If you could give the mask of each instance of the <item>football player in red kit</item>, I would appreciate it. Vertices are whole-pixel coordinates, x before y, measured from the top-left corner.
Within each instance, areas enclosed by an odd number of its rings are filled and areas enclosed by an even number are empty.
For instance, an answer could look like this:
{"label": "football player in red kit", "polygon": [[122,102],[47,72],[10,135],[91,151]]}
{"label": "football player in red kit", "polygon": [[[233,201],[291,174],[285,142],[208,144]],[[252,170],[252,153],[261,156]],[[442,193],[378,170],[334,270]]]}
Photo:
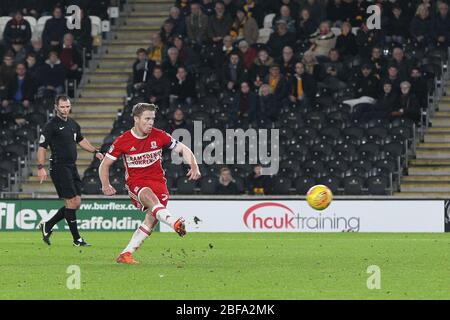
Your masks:
{"label": "football player in red kit", "polygon": [[153,104],[139,103],[133,107],[132,114],[135,122],[134,127],[123,134],[114,141],[101,164],[99,170],[99,174],[102,185],[102,190],[105,195],[112,196],[117,192],[109,183],[109,168],[118,158],[122,157],[125,165],[126,184],[131,200],[136,207],[147,213],[145,219],[133,235],[128,245],[117,258],[118,263],[134,264],[138,262],[131,256],[142,244],[145,239],[149,236],[158,221],[170,225],[181,237],[186,234],[185,224],[183,218],[174,218],[166,208],[169,196],[161,161],[163,148],[168,148],[182,155],[185,162],[191,166],[187,174],[190,180],[196,180],[200,178],[200,172],[194,155],[188,147],[174,139],[164,131],[153,127],[157,107]]}

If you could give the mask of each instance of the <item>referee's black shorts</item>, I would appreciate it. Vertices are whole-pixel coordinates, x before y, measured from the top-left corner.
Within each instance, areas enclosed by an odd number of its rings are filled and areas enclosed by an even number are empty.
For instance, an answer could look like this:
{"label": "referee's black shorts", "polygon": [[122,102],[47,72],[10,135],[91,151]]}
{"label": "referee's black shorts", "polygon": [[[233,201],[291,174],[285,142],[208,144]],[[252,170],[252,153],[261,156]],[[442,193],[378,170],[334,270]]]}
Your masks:
{"label": "referee's black shorts", "polygon": [[50,175],[56,189],[59,198],[69,199],[81,194],[82,186],[82,182],[77,169],[76,165],[58,164],[52,164],[50,168]]}

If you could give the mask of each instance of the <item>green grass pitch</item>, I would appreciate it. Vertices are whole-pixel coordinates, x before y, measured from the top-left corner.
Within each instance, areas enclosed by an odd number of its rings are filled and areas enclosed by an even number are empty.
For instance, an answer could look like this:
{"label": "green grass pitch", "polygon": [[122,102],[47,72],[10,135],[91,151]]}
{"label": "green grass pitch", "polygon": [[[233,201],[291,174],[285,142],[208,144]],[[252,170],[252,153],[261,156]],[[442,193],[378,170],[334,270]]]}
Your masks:
{"label": "green grass pitch", "polygon": [[[175,234],[154,233],[134,256],[141,264],[133,266],[115,264],[115,257],[127,243],[133,232],[83,232],[84,237],[94,245],[89,248],[72,248],[69,232],[55,232],[52,237],[53,245],[49,247],[42,243],[39,232],[0,232],[0,299],[450,299],[450,234],[360,234],[356,233],[314,234],[291,233],[277,234],[250,233],[244,234],[208,233],[190,233],[183,240]],[[81,273],[81,288],[69,290],[66,285],[68,277],[67,268],[71,265],[79,265]],[[373,264],[380,268],[381,289],[368,290],[367,281],[372,274],[367,273],[367,268]]]}

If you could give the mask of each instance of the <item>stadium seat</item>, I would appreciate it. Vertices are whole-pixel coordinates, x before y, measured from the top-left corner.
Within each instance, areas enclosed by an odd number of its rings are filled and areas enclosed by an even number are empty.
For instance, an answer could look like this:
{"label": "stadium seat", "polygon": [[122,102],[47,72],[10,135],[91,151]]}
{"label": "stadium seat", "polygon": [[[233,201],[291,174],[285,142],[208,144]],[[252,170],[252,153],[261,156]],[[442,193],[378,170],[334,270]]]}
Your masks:
{"label": "stadium seat", "polygon": [[342,178],[338,177],[340,176],[328,175],[330,176],[325,176],[321,178],[318,179],[318,183],[325,185],[336,195],[341,187]]}
{"label": "stadium seat", "polygon": [[128,190],[125,187],[125,180],[123,176],[124,175],[115,175],[117,176],[112,176],[110,179],[110,184],[116,189],[117,193],[117,194],[124,195],[128,194]]}
{"label": "stadium seat", "polygon": [[292,181],[291,179],[286,177],[274,176],[271,181],[272,183],[271,193],[277,195],[285,195],[290,194],[290,190],[292,185]]}
{"label": "stadium seat", "polygon": [[272,28],[273,24],[273,21],[276,15],[275,13],[269,13],[271,14],[267,14],[264,18],[264,20],[263,24],[264,28]]}
{"label": "stadium seat", "polygon": [[313,177],[309,176],[302,176],[296,180],[295,186],[296,190],[297,193],[302,195],[306,194],[309,189],[316,184],[316,180]]}
{"label": "stadium seat", "polygon": [[33,36],[34,33],[37,25],[37,21],[35,17],[31,16],[24,16],[23,18],[27,21],[29,22],[31,31]]}
{"label": "stadium seat", "polygon": [[192,180],[190,180],[186,177],[181,177],[176,180],[177,193],[180,194],[195,194],[196,182]]}
{"label": "stadium seat", "polygon": [[36,131],[30,128],[24,127],[20,127],[13,133],[17,136],[15,137],[20,137],[25,139],[31,143],[33,143],[36,139]]}
{"label": "stadium seat", "polygon": [[257,43],[264,44],[266,44],[268,41],[270,37],[270,36],[273,32],[274,31],[270,28],[261,28],[260,30],[259,28],[259,33],[257,41]]}
{"label": "stadium seat", "polygon": [[12,159],[6,159],[0,161],[0,169],[9,174],[14,174],[16,170],[16,165]]}
{"label": "stadium seat", "polygon": [[92,27],[91,32],[91,36],[95,37],[96,36],[101,35],[102,31],[102,25],[101,20],[99,17],[95,16],[89,16],[89,19],[90,17]]}
{"label": "stadium seat", "polygon": [[84,177],[82,181],[83,184],[82,189],[82,193],[85,194],[90,195],[94,195],[101,194],[101,184],[98,178],[92,177]]}
{"label": "stadium seat", "polygon": [[207,195],[211,194],[215,194],[216,187],[217,183],[217,179],[216,178],[208,177],[203,177],[200,182],[200,190],[201,194],[207,194]]}
{"label": "stadium seat", "polygon": [[1,17],[0,18],[0,40],[4,39],[3,38],[4,31],[7,23],[13,18],[9,16],[3,16]]}
{"label": "stadium seat", "polygon": [[22,144],[14,143],[15,144],[11,144],[5,147],[4,150],[7,153],[11,153],[12,156],[18,157],[22,157],[26,156],[27,152],[27,147]]}
{"label": "stadium seat", "polygon": [[367,181],[368,193],[372,195],[388,195],[389,193],[389,189],[388,191],[389,185],[388,178],[383,176],[372,176],[374,177],[369,177]]}
{"label": "stadium seat", "polygon": [[345,178],[344,177],[343,185],[345,194],[352,195],[361,195],[363,192],[364,179],[358,176],[350,176]]}

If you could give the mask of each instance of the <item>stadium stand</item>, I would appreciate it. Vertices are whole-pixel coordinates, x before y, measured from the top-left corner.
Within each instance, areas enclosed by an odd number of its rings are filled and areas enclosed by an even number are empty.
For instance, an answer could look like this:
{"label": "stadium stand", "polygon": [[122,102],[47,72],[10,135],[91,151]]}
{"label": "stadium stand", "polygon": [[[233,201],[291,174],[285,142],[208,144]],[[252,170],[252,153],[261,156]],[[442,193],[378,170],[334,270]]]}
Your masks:
{"label": "stadium stand", "polygon": [[[256,1],[256,10],[246,11],[245,1],[234,1],[225,9],[226,23],[218,23],[214,7],[202,8],[216,31],[208,37],[198,36],[205,18],[198,18],[190,0],[188,5],[166,0],[129,0],[122,7],[121,18],[111,37],[105,40],[93,67],[86,71],[75,95],[77,108],[74,115],[94,143],[101,143],[104,152],[116,137],[132,126],[131,107],[137,102],[156,102],[156,94],[160,108],[156,125],[171,132],[177,125],[172,115],[178,108],[184,112],[184,126],[191,128],[194,121],[202,120],[204,129],[261,128],[280,129],[280,170],[263,189],[264,194],[302,194],[315,183],[327,184],[336,194],[354,195],[367,194],[416,196],[428,192],[446,192],[450,187],[445,179],[436,178],[438,174],[446,173],[450,162],[447,143],[448,97],[443,97],[447,89],[449,35],[444,31],[450,20],[445,1],[439,1],[426,13],[416,13],[420,0],[401,12],[409,22],[406,34],[399,38],[388,28],[398,22],[394,14],[400,1],[375,1],[383,10],[381,30],[370,30],[365,23],[366,1],[349,1],[344,20],[337,19],[324,1],[289,1],[297,7],[286,17],[287,10],[280,11],[283,1]],[[219,186],[221,165],[201,165],[205,175],[197,185],[185,181],[183,167],[170,165],[170,155],[164,154],[165,168],[173,194],[208,194]],[[171,99],[170,92],[155,91],[155,87],[176,82],[177,66],[185,66],[188,77],[195,82],[195,96],[188,99]],[[245,20],[239,21],[230,13],[243,6],[245,13],[256,18],[259,29],[259,40],[251,46],[252,55],[242,52],[239,45],[245,38]],[[228,165],[239,193],[254,193],[248,181],[253,175],[253,165]],[[79,164],[87,182],[86,193],[99,194],[98,177],[89,173],[99,164],[89,155],[81,153]],[[429,41],[425,46],[416,27],[420,19],[430,20]],[[286,47],[293,50],[293,58],[289,61],[283,60],[282,53]],[[117,166],[114,183],[119,187],[123,168]],[[92,19],[92,36],[98,36],[98,19]],[[169,63],[168,49],[177,48],[176,58]],[[147,57],[136,59],[138,48],[146,49]],[[251,93],[241,92],[241,83],[248,83]],[[162,68],[162,80],[153,74],[157,66]],[[39,33],[42,17],[38,18],[33,34]],[[280,25],[288,25],[288,31],[278,30]],[[384,91],[384,84],[391,84],[391,91]],[[171,30],[169,24],[177,27],[179,34]],[[329,50],[335,46],[337,59]],[[401,83],[410,88],[402,93]],[[27,190],[36,190],[36,185],[31,185]],[[267,58],[259,59],[265,51]],[[248,102],[255,98],[256,104]]]}

